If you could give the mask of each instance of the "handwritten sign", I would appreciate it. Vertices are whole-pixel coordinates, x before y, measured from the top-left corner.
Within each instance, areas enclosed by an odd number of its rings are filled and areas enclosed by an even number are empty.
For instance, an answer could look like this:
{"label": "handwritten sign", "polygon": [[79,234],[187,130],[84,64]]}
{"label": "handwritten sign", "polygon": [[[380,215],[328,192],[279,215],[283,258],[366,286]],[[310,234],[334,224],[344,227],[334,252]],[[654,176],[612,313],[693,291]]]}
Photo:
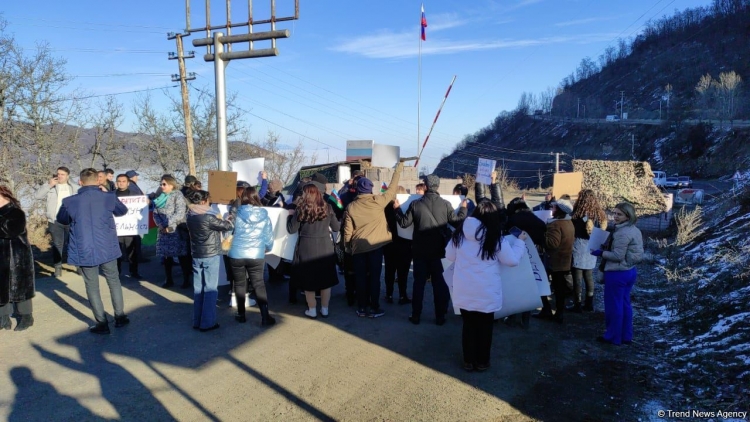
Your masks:
{"label": "handwritten sign", "polygon": [[128,236],[143,235],[147,234],[149,230],[148,209],[148,200],[146,196],[129,196],[117,198],[128,208],[128,213],[120,217],[115,217],[116,230],[118,236]]}
{"label": "handwritten sign", "polygon": [[491,184],[491,175],[494,170],[496,166],[496,160],[492,160],[480,158],[478,160],[478,166],[476,174],[476,181],[487,185]]}

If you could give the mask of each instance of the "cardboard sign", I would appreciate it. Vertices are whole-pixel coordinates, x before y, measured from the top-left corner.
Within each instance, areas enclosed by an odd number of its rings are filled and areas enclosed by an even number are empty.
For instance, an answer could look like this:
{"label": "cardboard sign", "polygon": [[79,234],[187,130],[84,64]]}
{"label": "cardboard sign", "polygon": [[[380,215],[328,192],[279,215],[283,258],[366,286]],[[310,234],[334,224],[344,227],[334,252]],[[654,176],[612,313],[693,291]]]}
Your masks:
{"label": "cardboard sign", "polygon": [[375,167],[394,168],[399,163],[400,157],[400,147],[398,146],[374,144],[372,151],[372,166]]}
{"label": "cardboard sign", "polygon": [[480,158],[478,160],[478,165],[476,175],[476,181],[483,184],[489,185],[492,183],[491,178],[491,173],[495,170],[496,164],[496,160],[492,160]]}
{"label": "cardboard sign", "polygon": [[265,158],[255,158],[241,161],[232,162],[232,170],[237,173],[237,177],[236,181],[246,181],[252,186],[260,186],[262,182],[261,172],[264,171]]}
{"label": "cardboard sign", "polygon": [[274,268],[277,267],[281,259],[292,260],[298,239],[298,233],[290,234],[287,230],[287,219],[289,215],[289,211],[283,208],[263,207],[267,212],[272,223],[274,238],[274,242],[272,250],[265,255],[266,262]]}
{"label": "cardboard sign", "polygon": [[[402,194],[398,194],[397,198],[400,204],[400,208],[406,215],[406,213],[412,201],[420,199],[423,195],[411,194],[413,195]],[[455,211],[459,209],[464,197],[456,195],[441,195],[441,197],[451,203]],[[397,225],[398,232],[398,236],[402,238],[411,240],[413,237],[414,224],[406,228],[403,228],[399,225]],[[453,228],[449,224],[448,228]]]}
{"label": "cardboard sign", "polygon": [[225,204],[229,204],[236,199],[236,194],[237,172],[231,172],[221,171],[215,170],[208,171],[208,190],[210,194],[210,199],[212,203]]}
{"label": "cardboard sign", "polygon": [[128,208],[128,213],[120,217],[115,217],[117,236],[125,236],[144,235],[148,233],[149,229],[149,212],[148,208],[149,202],[147,196],[129,196],[117,198]]}
{"label": "cardboard sign", "polygon": [[[536,277],[528,254],[523,254],[520,260],[519,265],[512,267],[500,264],[500,279],[502,291],[502,308],[494,314],[494,318],[498,319],[519,313],[536,309],[542,306],[538,285],[536,282]],[[443,264],[445,269],[443,275],[448,285],[451,296],[453,298],[453,275],[456,264],[444,259]],[[454,306],[454,313],[459,316],[460,310]],[[532,242],[532,247],[535,253],[536,250]],[[546,283],[546,273],[545,278]]]}
{"label": "cardboard sign", "polygon": [[553,184],[552,195],[556,198],[560,198],[562,195],[567,194],[574,198],[576,198],[582,187],[583,176],[583,172],[574,172],[570,173],[555,173],[553,176]]}

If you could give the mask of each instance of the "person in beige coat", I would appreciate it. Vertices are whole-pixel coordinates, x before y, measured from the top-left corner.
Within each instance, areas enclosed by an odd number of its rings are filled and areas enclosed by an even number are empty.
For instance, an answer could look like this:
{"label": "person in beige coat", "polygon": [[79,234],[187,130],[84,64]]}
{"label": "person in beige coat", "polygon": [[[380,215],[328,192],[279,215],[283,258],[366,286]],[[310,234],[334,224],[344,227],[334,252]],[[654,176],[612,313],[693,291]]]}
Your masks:
{"label": "person in beige coat", "polygon": [[604,290],[605,314],[606,331],[604,335],[598,337],[596,341],[617,345],[631,343],[633,335],[632,310],[630,294],[636,280],[637,274],[635,265],[640,262],[643,256],[643,243],[641,231],[635,226],[637,219],[635,209],[631,203],[619,203],[613,213],[615,226],[614,231],[602,249],[592,250],[591,254],[602,258],[605,285]]}
{"label": "person in beige coat", "polygon": [[383,246],[392,241],[392,236],[385,215],[385,207],[396,198],[401,173],[403,169],[403,163],[399,163],[396,168],[389,187],[384,194],[372,194],[373,182],[363,177],[357,181],[357,197],[347,208],[344,216],[343,231],[346,250],[351,252],[355,270],[357,306],[357,316],[375,318],[384,315],[384,311],[379,307],[380,285],[380,279],[382,271],[383,253]]}

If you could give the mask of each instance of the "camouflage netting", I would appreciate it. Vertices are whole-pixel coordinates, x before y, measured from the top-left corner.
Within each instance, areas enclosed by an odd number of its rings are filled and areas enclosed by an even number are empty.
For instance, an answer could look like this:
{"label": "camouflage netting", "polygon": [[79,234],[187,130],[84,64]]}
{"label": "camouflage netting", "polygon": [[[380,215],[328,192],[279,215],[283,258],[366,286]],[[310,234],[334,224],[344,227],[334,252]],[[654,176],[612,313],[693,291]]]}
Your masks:
{"label": "camouflage netting", "polygon": [[573,160],[573,171],[583,173],[583,180],[582,185],[583,189],[592,189],[596,194],[601,204],[607,208],[612,208],[618,203],[626,201],[631,203],[635,206],[638,216],[651,215],[667,211],[667,204],[662,193],[653,182],[653,174],[649,163],[645,162],[627,161]]}

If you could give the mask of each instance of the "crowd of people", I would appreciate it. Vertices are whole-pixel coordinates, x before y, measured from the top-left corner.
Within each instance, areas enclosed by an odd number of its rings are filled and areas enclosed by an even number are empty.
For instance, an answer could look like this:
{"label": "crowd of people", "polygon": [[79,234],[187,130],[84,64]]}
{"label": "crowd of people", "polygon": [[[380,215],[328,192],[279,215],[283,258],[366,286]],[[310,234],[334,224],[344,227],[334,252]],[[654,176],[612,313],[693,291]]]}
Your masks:
{"label": "crowd of people", "polygon": [[[148,195],[158,233],[155,248],[165,270],[164,288],[174,287],[172,272],[176,259],[182,270],[182,288],[193,288],[193,328],[202,332],[218,329],[216,313],[220,264],[223,257],[237,309],[235,318],[240,324],[247,321],[246,307],[258,304],[262,326],[273,326],[276,320],[270,314],[265,281],[266,255],[274,246],[273,226],[266,207],[288,208],[287,232],[299,235],[291,262],[267,269],[271,278],[289,278],[289,301],[295,303],[300,290],[304,293],[307,318],[328,317],[331,313],[331,291],[343,273],[347,300],[359,317],[378,318],[386,314],[381,304],[381,277],[385,266],[385,303],[392,304],[398,286],[398,305],[411,305],[410,323],[421,324],[425,287],[429,281],[433,288],[435,324],[444,325],[451,299],[463,318],[462,340],[465,370],[489,369],[494,313],[502,308],[502,283],[517,281],[500,279],[501,265],[516,266],[526,251],[527,237],[543,258],[554,294],[542,297],[542,310],[532,316],[564,324],[566,312],[582,313],[594,311],[594,267],[603,272],[606,332],[596,340],[616,345],[631,343],[633,335],[630,293],[636,278],[635,266],[643,255],[643,242],[632,203],[620,203],[611,211],[612,223],[592,190],[583,189],[574,203],[568,195],[556,199],[549,196],[536,208],[551,211],[551,218],[545,222],[534,214],[523,197],[512,198],[506,205],[495,173],[489,186],[475,182],[475,201],[467,200],[468,188],[459,184],[452,192],[464,197],[457,209],[439,194],[440,178],[431,174],[415,188],[420,197],[403,208],[395,195],[407,192],[399,183],[404,164],[399,162],[389,184],[375,192],[375,184],[357,170],[341,189],[328,191],[328,178],[319,172],[301,181],[287,203],[279,180],[268,182],[265,172],[259,187],[238,181],[235,200],[224,215],[211,206],[211,196],[192,174],[186,177],[182,188],[171,174],[162,176],[158,190]],[[90,332],[103,335],[111,332],[99,292],[99,274],[103,274],[111,294],[115,328],[130,323],[124,307],[120,276],[125,261],[130,277],[139,279],[140,236],[117,236],[113,217],[125,215],[127,209],[118,198],[142,194],[136,170],[115,176],[113,171],[81,170],[79,186],[71,182],[69,169],[60,166],[52,179],[36,191],[35,198],[46,201],[45,213],[52,242],[54,276],[61,276],[64,257],[82,275],[95,320]],[[33,325],[31,300],[34,295],[33,255],[25,229],[25,215],[18,200],[6,186],[0,188],[0,329],[10,329],[13,311],[19,316],[18,332]],[[590,246],[588,240],[595,226],[612,232],[605,244]],[[506,317],[505,324],[529,328],[531,311]],[[443,258],[455,262],[452,296],[443,275]],[[408,272],[413,268],[413,284],[409,295]],[[412,236],[400,235],[400,229],[414,228]]]}

